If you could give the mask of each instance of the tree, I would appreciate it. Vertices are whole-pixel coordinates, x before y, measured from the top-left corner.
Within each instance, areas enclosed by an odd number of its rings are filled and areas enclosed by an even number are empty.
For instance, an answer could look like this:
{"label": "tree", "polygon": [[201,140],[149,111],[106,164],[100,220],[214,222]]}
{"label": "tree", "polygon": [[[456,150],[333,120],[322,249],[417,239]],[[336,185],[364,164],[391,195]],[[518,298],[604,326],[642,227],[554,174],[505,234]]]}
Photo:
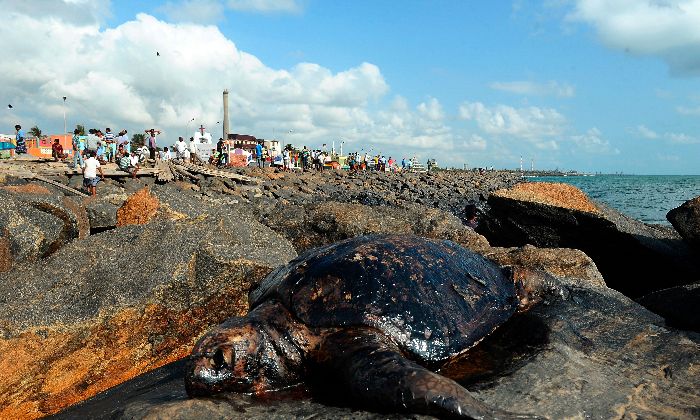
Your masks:
{"label": "tree", "polygon": [[141,133],[137,133],[132,136],[131,143],[131,149],[134,150],[139,147],[143,146],[146,142],[145,135]]}
{"label": "tree", "polygon": [[294,149],[292,145],[293,144],[287,144],[284,148],[284,150],[293,151]]}
{"label": "tree", "polygon": [[84,125],[79,124],[75,126],[78,131],[78,135],[83,136],[85,136],[85,129]]}
{"label": "tree", "polygon": [[40,128],[36,125],[29,129],[29,134],[37,138],[39,138],[42,136],[42,132]]}

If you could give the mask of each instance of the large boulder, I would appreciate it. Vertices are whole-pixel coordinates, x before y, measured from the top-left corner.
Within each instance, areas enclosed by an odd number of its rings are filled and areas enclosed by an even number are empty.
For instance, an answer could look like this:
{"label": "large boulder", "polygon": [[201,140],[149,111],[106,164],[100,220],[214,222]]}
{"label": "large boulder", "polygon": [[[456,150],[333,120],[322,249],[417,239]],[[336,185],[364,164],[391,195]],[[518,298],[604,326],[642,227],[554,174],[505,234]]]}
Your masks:
{"label": "large boulder", "polygon": [[639,297],[654,291],[678,285],[691,283],[700,277],[700,268],[692,251],[671,228],[646,224],[632,219],[606,206],[593,202],[579,190],[570,185],[545,183],[523,183],[506,190],[500,190],[490,195],[488,201],[490,209],[485,215],[477,231],[485,235],[491,244],[499,246],[520,246],[531,244],[538,247],[573,248],[582,250],[593,259],[609,286],[631,297]]}
{"label": "large boulder", "polygon": [[489,248],[489,243],[485,238],[464,225],[456,216],[441,210],[414,204],[405,204],[398,206],[371,206],[360,204],[343,203],[332,201],[302,206],[280,204],[259,214],[260,221],[290,240],[298,252],[345,239],[368,234],[389,233],[410,233],[430,238],[451,240],[475,251],[482,251]]}
{"label": "large boulder", "polygon": [[43,187],[35,184],[27,184],[20,186],[7,186],[0,189],[0,272],[8,271],[18,263],[28,264],[53,253],[72,240],[89,235],[89,228],[85,211],[76,199],[55,194]]}
{"label": "large boulder", "polygon": [[0,276],[0,370],[4,379],[0,382],[0,418],[34,418],[50,414],[145,372],[179,359],[188,354],[197,338],[209,327],[237,314],[242,316],[247,310],[247,292],[251,284],[259,281],[274,267],[287,262],[297,254],[287,241],[266,227],[229,209],[228,217],[154,221],[145,225],[130,225],[71,242],[50,257],[31,266],[13,270]]}
{"label": "large boulder", "polygon": [[[620,293],[593,282],[570,278],[554,280],[559,291],[546,296],[545,301],[528,312],[515,316],[458,360],[443,367],[442,372],[460,382],[488,404],[515,412],[531,413],[550,418],[667,418],[694,419],[700,417],[700,335],[665,328],[662,319]],[[182,365],[169,365],[158,371],[129,382],[59,414],[58,418],[165,418],[186,419],[209,418],[288,418],[292,417],[335,418],[406,418],[395,414],[377,414],[324,404],[325,400],[312,400],[303,393],[256,399],[247,396],[230,394],[217,397],[188,399],[184,390]],[[535,265],[544,264],[555,254],[539,254],[535,249],[500,250],[519,262],[532,261]],[[322,384],[333,395],[333,383]],[[584,262],[571,251],[569,259]]]}
{"label": "large boulder", "polygon": [[592,287],[606,287],[605,281],[594,262],[586,254],[579,250],[563,248],[539,248],[529,245],[519,248],[504,248],[494,247],[483,251],[485,256],[502,266],[515,266],[544,271],[557,278],[562,282],[570,285]]}
{"label": "large boulder", "polygon": [[700,250],[700,196],[687,201],[677,208],[673,209],[667,214],[667,218],[673,226],[686,241],[698,250]]}

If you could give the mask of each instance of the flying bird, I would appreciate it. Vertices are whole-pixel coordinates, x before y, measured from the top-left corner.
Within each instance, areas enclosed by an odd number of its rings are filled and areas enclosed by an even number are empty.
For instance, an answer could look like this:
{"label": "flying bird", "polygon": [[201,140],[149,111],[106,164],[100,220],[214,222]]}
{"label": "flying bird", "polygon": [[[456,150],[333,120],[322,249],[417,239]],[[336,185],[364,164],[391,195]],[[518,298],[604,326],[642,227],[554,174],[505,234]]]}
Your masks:
{"label": "flying bird", "polygon": [[8,109],[12,109],[14,107],[10,104],[7,105]]}
{"label": "flying bird", "polygon": [[155,55],[160,56],[160,53],[158,52],[155,53],[157,54]]}

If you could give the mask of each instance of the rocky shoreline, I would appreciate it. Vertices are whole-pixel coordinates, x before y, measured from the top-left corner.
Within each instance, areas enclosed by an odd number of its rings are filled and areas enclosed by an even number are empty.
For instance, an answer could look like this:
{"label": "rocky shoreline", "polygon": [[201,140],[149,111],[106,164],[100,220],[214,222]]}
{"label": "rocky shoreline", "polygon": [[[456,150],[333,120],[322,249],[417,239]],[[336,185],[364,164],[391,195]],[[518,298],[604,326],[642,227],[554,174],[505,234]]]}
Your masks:
{"label": "rocky shoreline", "polygon": [[[178,362],[209,327],[247,311],[247,290],[274,268],[314,247],[355,236],[376,233],[407,233],[454,241],[503,265],[516,265],[549,271],[568,293],[551,297],[530,314],[511,320],[456,364],[443,369],[489,404],[516,412],[533,412],[548,417],[656,417],[697,418],[700,414],[700,335],[691,314],[697,303],[698,259],[692,213],[683,212],[684,234],[634,221],[557,184],[544,184],[535,191],[513,173],[453,171],[397,174],[370,172],[283,173],[270,170],[248,169],[235,171],[258,181],[242,184],[232,179],[199,174],[189,180],[160,184],[152,177],[111,179],[98,186],[98,197],[80,198],[45,183],[0,175],[0,353],[0,369],[6,374],[0,386],[0,417],[33,418],[54,414],[59,418],[218,418],[319,417],[388,418],[318,401],[303,392],[265,402],[238,395],[212,399],[186,399]],[[464,225],[463,210],[467,203],[478,203],[482,222],[476,232]],[[82,177],[57,176],[55,181],[78,188]],[[670,293],[671,288],[685,288],[686,293]],[[654,308],[654,314],[632,299]]]}

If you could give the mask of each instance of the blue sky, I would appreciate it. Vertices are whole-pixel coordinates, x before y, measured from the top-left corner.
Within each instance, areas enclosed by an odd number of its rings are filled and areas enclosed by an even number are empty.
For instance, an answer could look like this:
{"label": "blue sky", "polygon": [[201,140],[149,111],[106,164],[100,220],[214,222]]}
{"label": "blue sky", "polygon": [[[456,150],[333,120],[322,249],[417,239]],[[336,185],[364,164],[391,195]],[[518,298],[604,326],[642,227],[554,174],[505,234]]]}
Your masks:
{"label": "blue sky", "polygon": [[396,157],[436,158],[443,166],[513,168],[534,163],[536,168],[651,174],[700,174],[700,24],[700,0],[625,0],[463,1],[199,0],[144,1],[66,0],[0,1],[0,9],[9,11],[0,18],[0,43],[11,56],[0,65],[0,96],[14,106],[0,117],[4,133],[19,121],[26,127],[38,124],[46,133],[63,131],[61,95],[68,96],[69,127],[78,122],[91,126],[127,128],[133,133],[155,125],[164,130],[166,142],[192,130],[189,119],[219,131],[222,89],[231,90],[231,130],[266,138],[279,137],[283,142],[318,147],[323,143],[345,141],[345,150],[369,150]]}

